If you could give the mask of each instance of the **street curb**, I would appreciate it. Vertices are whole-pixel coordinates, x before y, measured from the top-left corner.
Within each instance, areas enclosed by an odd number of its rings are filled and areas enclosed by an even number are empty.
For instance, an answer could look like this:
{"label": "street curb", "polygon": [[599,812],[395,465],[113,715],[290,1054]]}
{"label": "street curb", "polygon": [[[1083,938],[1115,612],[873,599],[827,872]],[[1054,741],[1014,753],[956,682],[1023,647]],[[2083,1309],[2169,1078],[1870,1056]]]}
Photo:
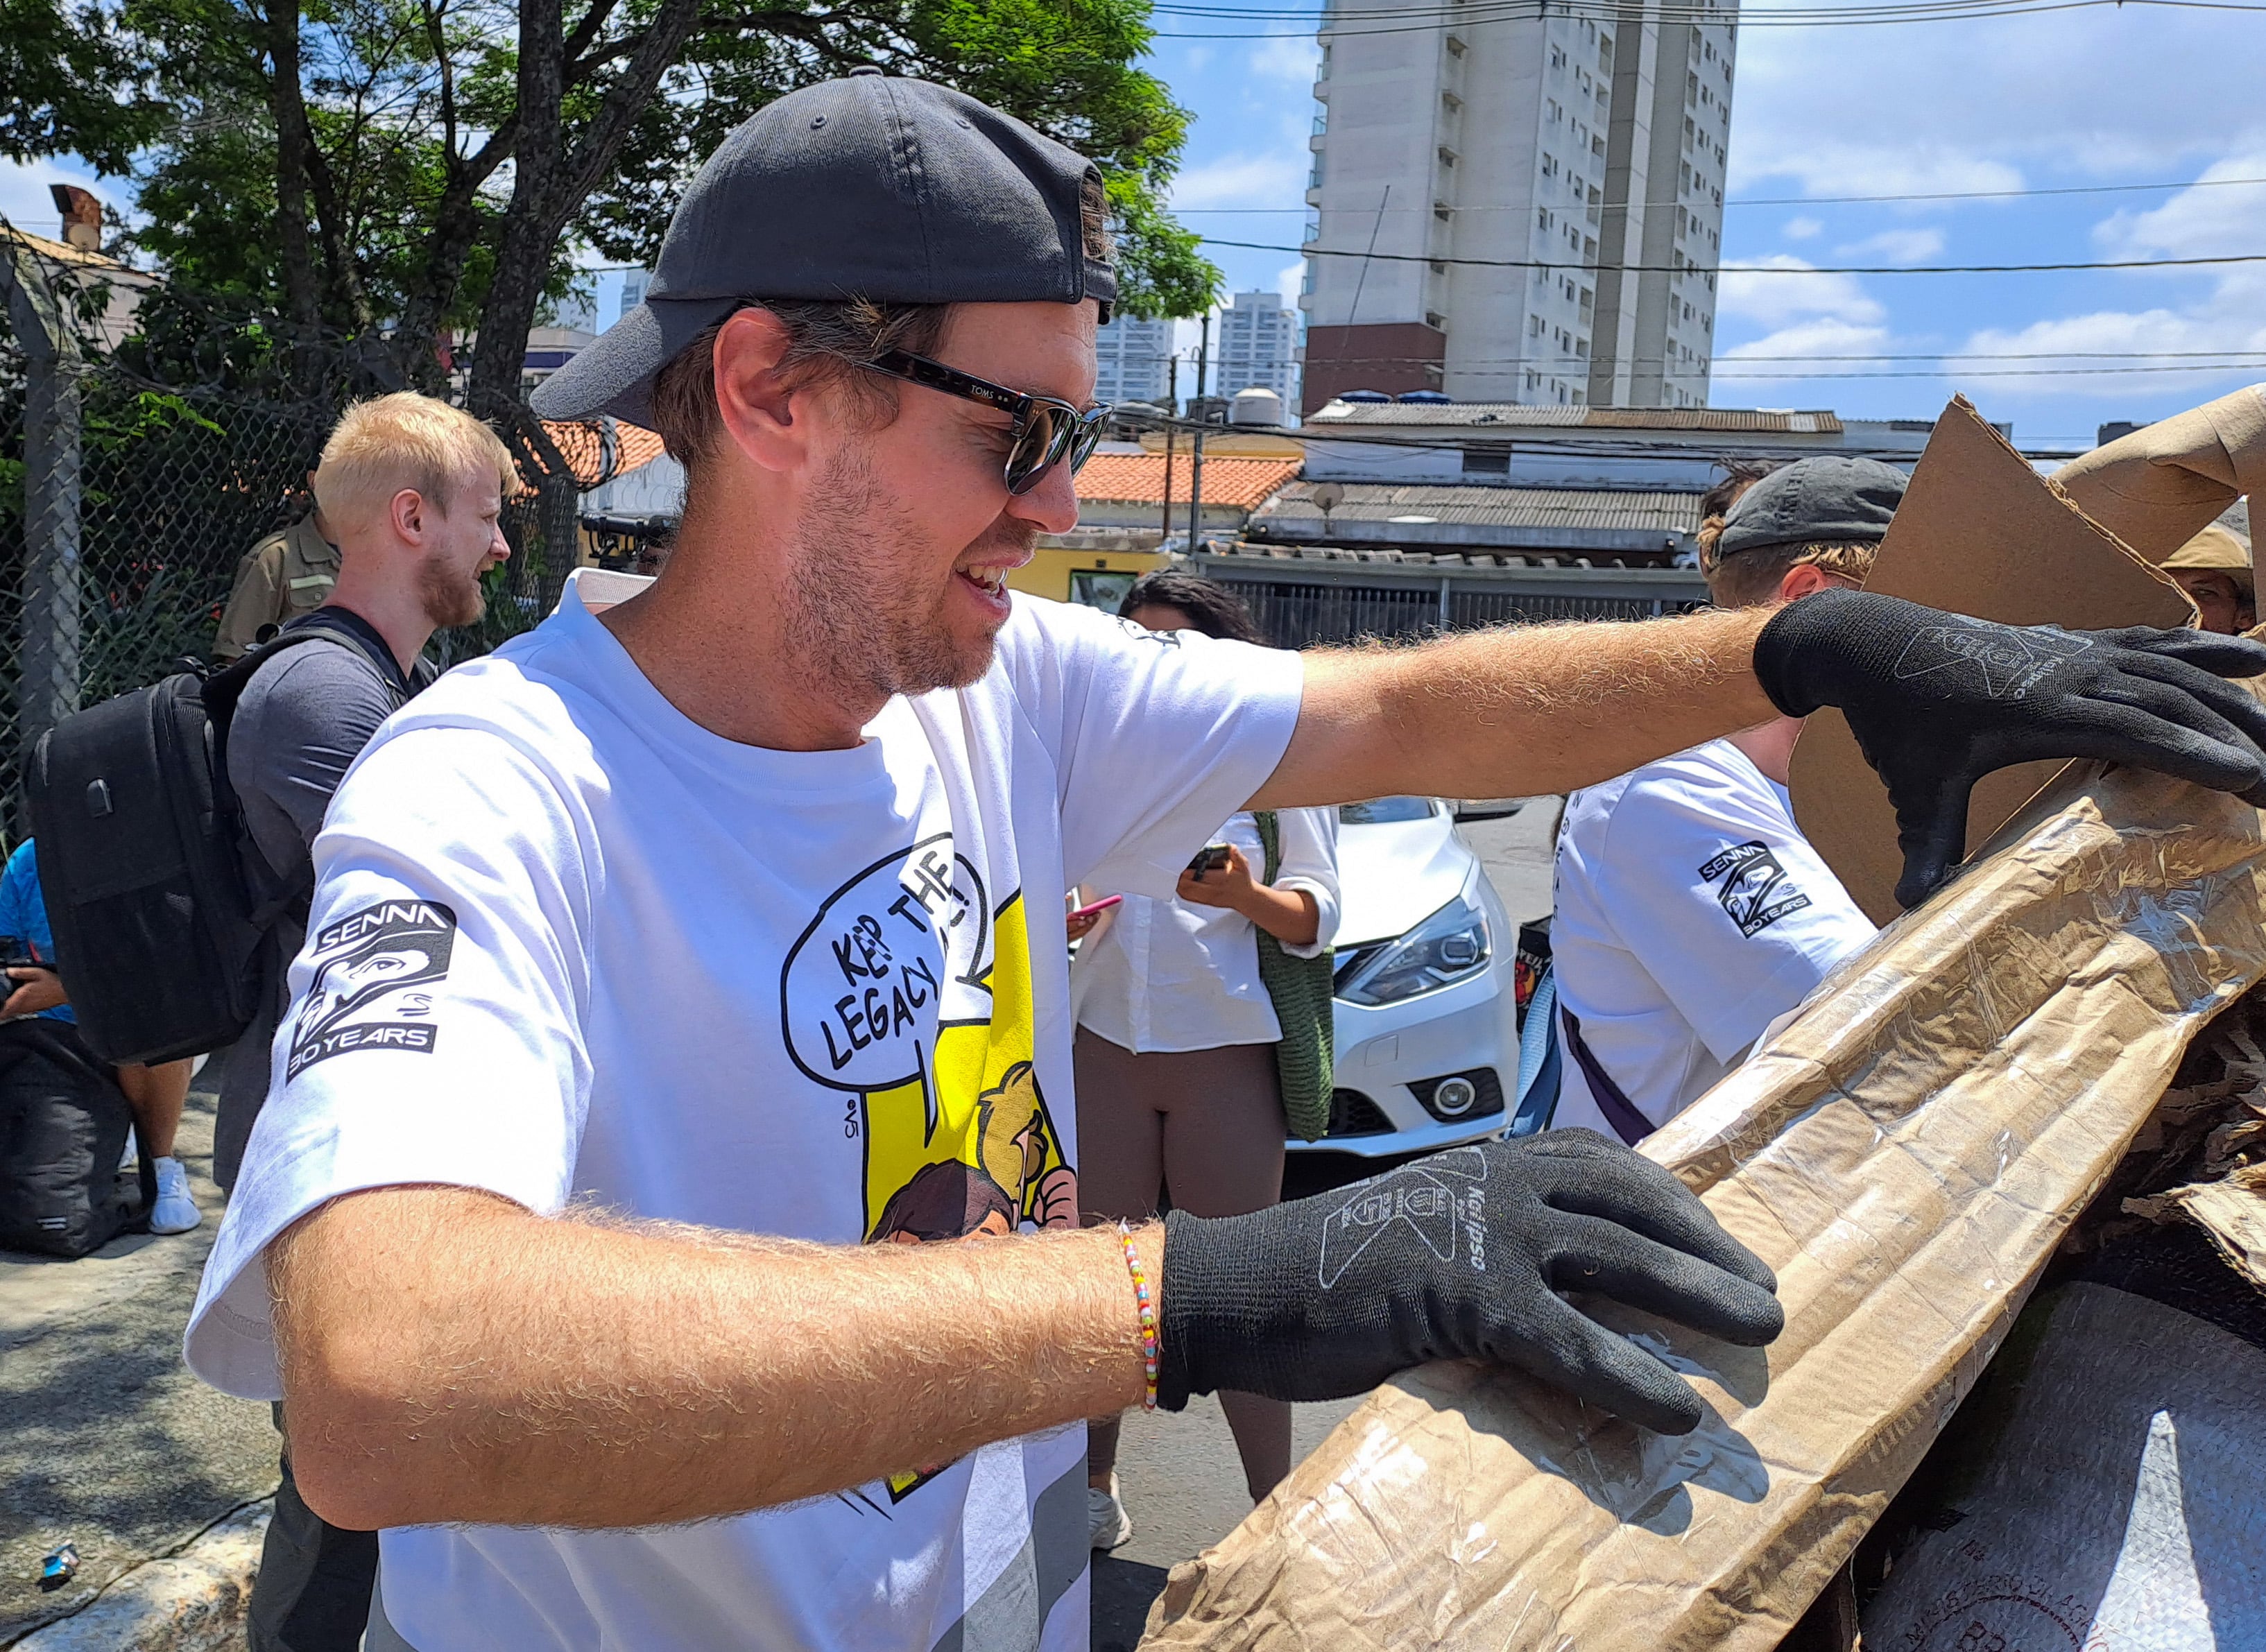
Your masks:
{"label": "street curb", "polygon": [[245,1506],[209,1528],[175,1555],[146,1563],[121,1574],[82,1611],[42,1627],[14,1644],[13,1652],[215,1652],[242,1645],[246,1609],[274,1502],[270,1497]]}

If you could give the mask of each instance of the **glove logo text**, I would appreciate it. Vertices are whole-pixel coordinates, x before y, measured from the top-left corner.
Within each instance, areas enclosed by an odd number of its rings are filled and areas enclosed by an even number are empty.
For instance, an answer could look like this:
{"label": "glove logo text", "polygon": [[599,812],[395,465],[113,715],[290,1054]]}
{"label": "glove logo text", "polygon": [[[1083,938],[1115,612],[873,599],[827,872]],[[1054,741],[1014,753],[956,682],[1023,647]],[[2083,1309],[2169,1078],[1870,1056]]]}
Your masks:
{"label": "glove logo text", "polygon": [[1479,1231],[1484,1206],[1479,1183],[1486,1177],[1486,1158],[1477,1148],[1459,1148],[1361,1184],[1324,1220],[1319,1282],[1323,1290],[1331,1289],[1374,1244],[1406,1249],[1410,1237],[1439,1262],[1453,1262],[1458,1225],[1467,1233],[1473,1268],[1484,1272],[1484,1245]]}
{"label": "glove logo text", "polygon": [[1932,676],[1942,679],[1948,686],[1977,689],[1993,700],[2017,700],[2065,660],[2091,648],[2089,639],[2048,627],[2021,628],[1951,622],[1925,627],[1909,639],[1892,671],[1897,681],[1910,681]]}

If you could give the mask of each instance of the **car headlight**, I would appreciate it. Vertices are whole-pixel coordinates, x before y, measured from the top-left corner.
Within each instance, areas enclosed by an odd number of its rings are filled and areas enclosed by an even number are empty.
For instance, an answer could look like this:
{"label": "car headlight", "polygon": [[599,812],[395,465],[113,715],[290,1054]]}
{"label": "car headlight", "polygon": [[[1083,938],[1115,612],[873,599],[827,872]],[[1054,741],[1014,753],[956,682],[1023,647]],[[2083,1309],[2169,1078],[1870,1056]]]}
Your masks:
{"label": "car headlight", "polygon": [[1460,895],[1353,970],[1335,989],[1335,996],[1359,1005],[1374,1006],[1401,1001],[1466,978],[1485,966],[1491,954],[1491,935],[1486,915]]}

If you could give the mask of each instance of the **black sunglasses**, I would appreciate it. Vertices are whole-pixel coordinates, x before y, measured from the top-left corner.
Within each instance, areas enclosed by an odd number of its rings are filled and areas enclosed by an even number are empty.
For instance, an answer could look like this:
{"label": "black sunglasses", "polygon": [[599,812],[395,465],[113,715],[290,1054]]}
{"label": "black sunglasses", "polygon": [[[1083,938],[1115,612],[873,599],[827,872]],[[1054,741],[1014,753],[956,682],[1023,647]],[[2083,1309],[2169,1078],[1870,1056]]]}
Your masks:
{"label": "black sunglasses", "polygon": [[1100,441],[1113,406],[1105,403],[1083,411],[1060,398],[1021,392],[964,373],[928,358],[899,349],[859,364],[887,376],[1004,412],[1013,417],[1012,443],[1003,470],[1009,493],[1020,496],[1037,486],[1055,466],[1066,463],[1074,475]]}

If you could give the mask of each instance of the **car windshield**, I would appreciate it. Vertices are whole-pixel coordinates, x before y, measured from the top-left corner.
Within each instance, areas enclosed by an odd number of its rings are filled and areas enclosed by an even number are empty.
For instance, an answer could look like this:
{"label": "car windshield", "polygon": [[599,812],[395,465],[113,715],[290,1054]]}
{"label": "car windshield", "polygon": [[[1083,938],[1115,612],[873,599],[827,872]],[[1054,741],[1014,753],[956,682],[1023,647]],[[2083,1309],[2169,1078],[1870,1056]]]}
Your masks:
{"label": "car windshield", "polygon": [[1341,806],[1341,822],[1345,825],[1399,823],[1425,819],[1434,812],[1434,802],[1429,798],[1412,796],[1396,796]]}

